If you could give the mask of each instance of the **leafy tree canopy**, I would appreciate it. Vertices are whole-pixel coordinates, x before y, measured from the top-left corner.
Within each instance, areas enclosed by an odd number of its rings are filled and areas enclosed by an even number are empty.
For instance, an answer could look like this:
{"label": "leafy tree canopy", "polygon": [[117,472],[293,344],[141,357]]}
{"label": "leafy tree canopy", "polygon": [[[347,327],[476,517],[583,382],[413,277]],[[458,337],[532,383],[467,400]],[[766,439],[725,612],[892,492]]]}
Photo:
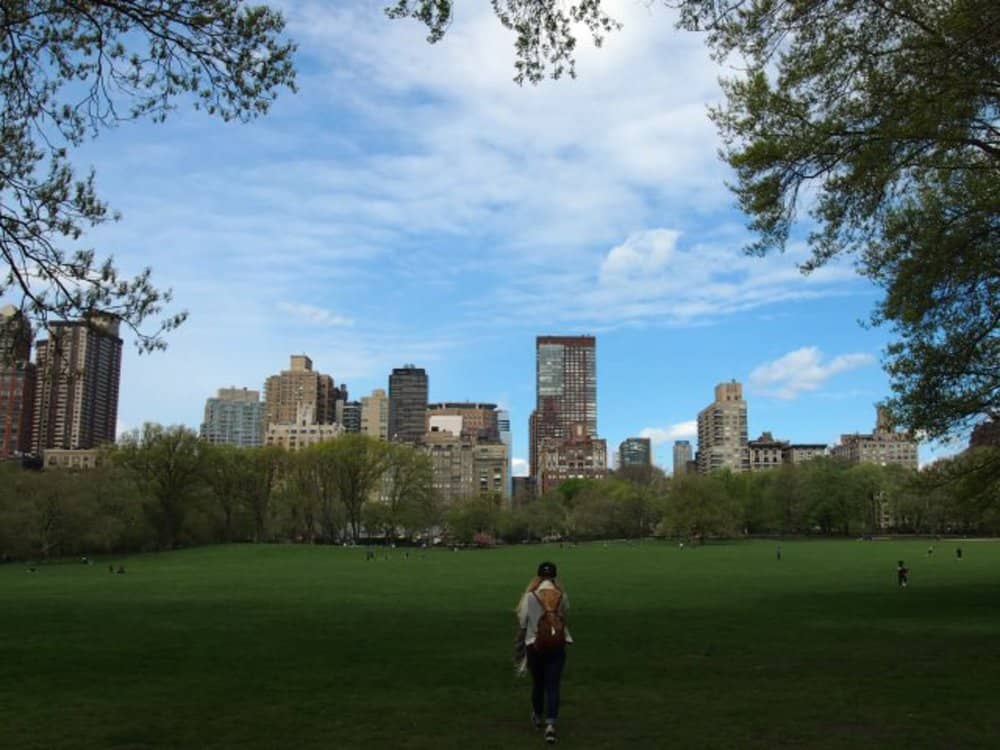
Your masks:
{"label": "leafy tree canopy", "polygon": [[79,178],[72,165],[71,152],[89,138],[123,121],[144,118],[162,121],[180,98],[190,100],[195,108],[228,120],[249,120],[266,112],[281,88],[294,88],[293,44],[282,38],[284,22],[279,12],[236,0],[4,0],[0,5],[0,138],[0,295],[20,298],[20,307],[40,325],[51,317],[76,318],[96,309],[115,315],[135,331],[140,351],[164,347],[163,334],[183,322],[184,313],[162,317],[150,329],[143,324],[160,316],[171,295],[153,286],[148,268],[131,278],[121,275],[110,256],[100,260],[94,250],[78,246],[86,229],[117,217],[96,193],[93,173]]}
{"label": "leafy tree canopy", "polygon": [[[679,12],[679,27],[704,33],[715,58],[740,72],[722,81],[726,102],[710,113],[723,139],[723,157],[735,171],[734,191],[755,235],[747,250],[758,255],[785,249],[803,210],[809,214],[811,257],[802,269],[808,272],[841,254],[854,254],[860,271],[886,290],[872,321],[890,326],[897,338],[885,355],[895,397],[890,404],[900,424],[934,438],[958,431],[986,415],[1000,415],[1000,60],[1000,2],[986,0],[662,0]],[[595,0],[566,5],[553,0],[492,0],[501,23],[517,32],[515,80],[535,82],[570,71],[577,40],[573,23],[582,21],[598,42],[618,26]],[[427,24],[432,42],[440,38],[451,19],[451,0],[401,0],[388,11],[393,17],[408,16]]]}

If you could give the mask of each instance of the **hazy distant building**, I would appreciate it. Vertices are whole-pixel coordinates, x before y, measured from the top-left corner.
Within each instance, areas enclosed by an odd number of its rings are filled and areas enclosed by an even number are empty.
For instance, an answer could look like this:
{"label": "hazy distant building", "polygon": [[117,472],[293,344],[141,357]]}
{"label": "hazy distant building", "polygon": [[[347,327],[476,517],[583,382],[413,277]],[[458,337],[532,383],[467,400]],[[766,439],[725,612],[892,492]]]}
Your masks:
{"label": "hazy distant building", "polygon": [[263,445],[264,429],[264,405],[260,400],[258,391],[245,388],[230,388],[218,389],[217,396],[208,398],[204,410],[204,418],[200,428],[201,438],[212,444],[245,447],[257,447]]}
{"label": "hazy distant building", "polygon": [[276,423],[267,425],[265,433],[265,444],[269,446],[276,446],[292,452],[297,451],[318,443],[339,438],[344,432],[343,426],[338,423],[318,423],[315,418],[314,407],[310,405],[300,405],[296,420],[289,423]]}
{"label": "hazy distant building", "polygon": [[749,471],[747,420],[747,404],[742,395],[742,386],[736,380],[715,386],[715,400],[698,414],[698,448],[697,461],[699,474],[708,474],[725,469],[737,473]]}
{"label": "hazy distant building", "polygon": [[748,441],[748,453],[750,470],[755,472],[771,470],[780,467],[784,461],[784,450],[790,446],[788,441],[776,440],[770,432],[764,432],[757,439]]}
{"label": "hazy distant building", "polygon": [[301,408],[305,407],[314,414],[315,424],[333,424],[336,420],[336,403],[339,398],[345,398],[346,394],[335,388],[332,376],[314,371],[312,361],[307,355],[291,355],[289,369],[267,378],[265,382],[265,427],[275,424],[290,424],[296,422]]}
{"label": "hazy distant building", "polygon": [[550,438],[543,440],[539,448],[538,473],[536,480],[538,492],[543,495],[570,479],[600,479],[607,476],[607,449],[605,440],[588,436],[585,424],[578,424],[573,427],[570,435],[565,438]]}
{"label": "hazy distant building", "polygon": [[427,429],[429,431],[432,417],[455,416],[460,417],[461,425],[461,433],[466,436],[475,437],[480,440],[495,441],[500,441],[497,409],[496,404],[488,403],[460,402],[449,402],[445,403],[427,404]]}
{"label": "hazy distant building", "polygon": [[652,462],[651,439],[642,437],[629,437],[620,444],[618,450],[618,469],[639,468],[651,468]]}
{"label": "hazy distant building", "polygon": [[536,405],[529,422],[530,444],[530,471],[532,476],[539,477],[541,470],[541,451],[543,443],[564,440],[573,436],[578,428],[586,438],[597,439],[596,339],[592,336],[537,336],[536,341]]}
{"label": "hazy distant building", "polygon": [[827,454],[828,446],[825,444],[798,444],[792,443],[785,446],[782,452],[782,460],[783,464],[797,465]]}
{"label": "hazy distant building", "polygon": [[32,452],[40,456],[45,449],[89,449],[115,441],[122,355],[122,340],[119,336],[119,321],[113,316],[94,314],[84,321],[62,321],[49,324],[49,339],[37,342],[36,351],[37,382],[33,412]]}
{"label": "hazy distant building", "polygon": [[36,367],[30,361],[32,333],[30,324],[20,311],[11,304],[0,308],[0,458],[18,454],[28,454],[31,450],[34,400],[36,384]]}
{"label": "hazy distant building", "polygon": [[855,433],[841,435],[840,443],[832,448],[832,454],[855,464],[872,463],[883,465],[895,464],[916,470],[918,466],[918,442],[908,433],[895,431],[888,416],[888,411],[878,406],[876,427],[875,432],[868,434]]}
{"label": "hazy distant building", "polygon": [[689,462],[693,461],[693,454],[691,445],[688,440],[678,440],[674,442],[672,455],[673,457],[673,475],[676,477],[687,473],[687,466]]}
{"label": "hazy distant building", "polygon": [[536,496],[535,481],[533,477],[527,476],[514,476],[512,479],[512,504],[518,507],[525,505],[535,500]]}
{"label": "hazy distant building", "polygon": [[105,455],[103,448],[82,449],[68,449],[50,448],[42,450],[42,464],[44,469],[61,469],[75,471],[85,471],[95,469],[101,465]]}
{"label": "hazy distant building", "polygon": [[513,499],[513,473],[512,463],[513,457],[512,434],[509,410],[497,410],[497,426],[500,442],[506,446],[508,461],[508,486],[506,494],[506,498]]}
{"label": "hazy distant building", "polygon": [[383,440],[388,440],[388,427],[389,405],[388,395],[384,389],[376,389],[368,396],[361,397],[361,433]]}
{"label": "hazy distant building", "polygon": [[434,487],[447,504],[464,498],[482,496],[505,498],[509,481],[507,447],[498,441],[480,441],[475,437],[442,430],[434,430],[425,434],[421,445],[430,457],[433,469]]}
{"label": "hazy distant building", "polygon": [[401,368],[394,368],[389,378],[389,402],[388,431],[390,440],[414,444],[421,442],[426,432],[427,427],[426,416],[428,404],[428,376],[423,368],[418,368],[413,365],[406,365]]}
{"label": "hazy distant building", "polygon": [[342,409],[342,417],[341,421],[346,433],[360,433],[362,421],[362,404],[358,401],[344,401]]}

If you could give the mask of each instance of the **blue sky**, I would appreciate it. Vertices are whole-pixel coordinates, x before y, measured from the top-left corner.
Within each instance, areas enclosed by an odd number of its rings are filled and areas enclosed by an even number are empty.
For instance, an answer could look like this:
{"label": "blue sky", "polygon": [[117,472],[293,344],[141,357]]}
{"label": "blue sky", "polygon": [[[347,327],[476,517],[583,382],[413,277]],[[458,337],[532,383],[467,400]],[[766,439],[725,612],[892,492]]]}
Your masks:
{"label": "blue sky", "polygon": [[844,262],[804,277],[794,268],[806,251],[797,244],[786,255],[755,260],[740,253],[749,236],[724,182],[730,176],[717,157],[719,142],[705,109],[719,98],[719,67],[709,59],[699,35],[676,32],[670,12],[640,3],[611,4],[626,27],[599,50],[581,47],[577,79],[520,88],[513,83],[512,37],[494,20],[487,3],[459,3],[455,22],[442,43],[428,46],[422,26],[385,19],[381,2],[332,3],[283,1],[291,35],[299,42],[300,93],[282,95],[270,116],[249,125],[230,124],[182,110],[162,125],[130,124],[104,134],[79,152],[79,164],[97,168],[99,190],[124,219],[91,232],[87,241],[131,271],[151,264],[157,283],[174,288],[176,308],[191,313],[164,353],[139,356],[129,347],[124,361],[119,422],[122,430],[150,421],[199,425],[205,398],[229,384],[260,389],[266,376],[286,367],[289,354],[303,352],[357,398],[386,383],[390,368],[411,362],[428,369],[431,400],[495,400],[511,410],[517,470],[525,467],[528,417],[534,404],[534,337],[539,334],[595,334],[598,342],[599,431],[612,448],[629,435],[653,436],[657,462],[670,470],[670,446],[676,438],[693,438],[693,421],[718,382],[734,378],[745,383],[751,437],[764,430],[798,442],[834,442],[841,432],[871,430],[875,403],[888,395],[888,382],[878,363],[889,332],[860,327],[879,295]]}

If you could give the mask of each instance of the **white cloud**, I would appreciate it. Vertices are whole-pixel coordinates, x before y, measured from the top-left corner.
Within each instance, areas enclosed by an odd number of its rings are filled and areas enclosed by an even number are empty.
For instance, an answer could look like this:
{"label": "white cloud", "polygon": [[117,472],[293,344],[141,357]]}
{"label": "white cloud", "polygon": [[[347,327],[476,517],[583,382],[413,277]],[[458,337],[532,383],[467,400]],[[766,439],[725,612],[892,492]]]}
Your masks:
{"label": "white cloud", "polygon": [[[172,361],[199,358],[199,375],[176,379],[159,359],[130,358],[122,414],[130,424],[177,413],[197,425],[204,397],[231,382],[256,387],[293,352],[308,352],[320,369],[364,388],[404,361],[447,368],[445,352],[480,344],[484,335],[516,336],[539,327],[600,332],[622,325],[698,326],[778,302],[842,294],[854,272],[832,265],[804,279],[794,267],[795,254],[759,259],[740,254],[747,237],[724,182],[728,169],[715,157],[719,139],[704,110],[721,95],[701,36],[676,32],[673,13],[641,3],[609,0],[609,11],[627,25],[598,51],[581,41],[577,79],[520,87],[513,84],[513,36],[498,24],[489,4],[463,4],[443,42],[429,46],[418,23],[387,21],[380,1],[350,4],[283,0],[292,36],[300,43],[300,95],[281,97],[268,117],[247,128],[225,127],[179,111],[169,127],[123,129],[86,147],[87,161],[97,163],[103,191],[126,221],[96,228],[87,243],[112,248],[125,267],[154,266],[156,282],[175,288],[177,307],[191,310],[191,319],[170,337]],[[148,389],[158,390],[157,413],[149,413]],[[318,341],[315,326],[331,327]]]}
{"label": "white cloud", "polygon": [[529,461],[525,459],[516,457],[512,459],[512,471],[514,476],[527,476],[530,470]]}
{"label": "white cloud", "polygon": [[659,273],[665,269],[673,253],[680,232],[666,229],[655,229],[631,234],[625,242],[615,247],[608,253],[601,266],[600,277],[602,282],[610,282]]}
{"label": "white cloud", "polygon": [[339,315],[329,310],[311,305],[306,304],[281,302],[277,305],[279,309],[294,316],[318,325],[343,327],[353,325],[353,320],[347,317]]}
{"label": "white cloud", "polygon": [[[502,235],[505,247],[527,255],[555,245],[571,255],[587,244],[612,241],[642,223],[660,198],[668,198],[678,215],[712,212],[733,204],[724,186],[725,169],[716,156],[717,135],[707,116],[707,105],[721,98],[716,67],[699,37],[676,32],[673,11],[614,1],[609,10],[626,24],[597,51],[584,42],[578,50],[580,78],[521,87],[513,85],[514,36],[499,24],[489,4],[462,6],[441,43],[429,46],[417,23],[387,21],[377,4],[342,5],[304,1],[288,7],[290,30],[324,73],[302,78],[303,96],[344,107],[393,140],[391,149],[361,149],[354,160],[309,161],[306,172],[273,170],[270,176],[355,221],[378,220],[408,232],[429,228],[466,235]],[[676,85],[663,85],[663,71],[667,69]]]}
{"label": "white cloud", "polygon": [[646,437],[651,439],[651,443],[656,446],[682,439],[692,438],[697,436],[697,420],[691,420],[663,427],[649,427],[643,428],[640,432],[640,437]]}
{"label": "white cloud", "polygon": [[758,366],[749,374],[749,388],[760,394],[787,400],[795,399],[803,393],[817,390],[830,378],[836,374],[872,364],[876,359],[869,353],[855,353],[839,355],[824,362],[822,353],[818,347],[812,346],[792,351],[773,361]]}
{"label": "white cloud", "polygon": [[697,326],[711,324],[724,317],[782,302],[813,299],[857,292],[859,285],[857,274],[845,263],[822,269],[823,273],[803,276],[796,265],[802,258],[798,252],[761,258],[747,256],[740,250],[747,236],[739,226],[721,225],[699,231],[697,239],[688,241],[678,229],[654,228],[630,233],[623,241],[602,255],[592,255],[589,265],[580,263],[549,270],[542,262],[512,280],[497,294],[496,306],[502,305],[509,320],[520,319],[527,323],[542,319],[565,325],[579,324],[598,331],[623,325],[655,323],[676,326]]}

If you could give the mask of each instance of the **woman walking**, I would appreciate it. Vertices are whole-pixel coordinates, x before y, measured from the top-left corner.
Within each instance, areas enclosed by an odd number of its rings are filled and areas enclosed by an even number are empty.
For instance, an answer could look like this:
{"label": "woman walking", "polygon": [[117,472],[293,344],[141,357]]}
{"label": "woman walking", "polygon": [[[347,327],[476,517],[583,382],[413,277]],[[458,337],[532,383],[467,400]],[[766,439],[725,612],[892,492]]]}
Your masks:
{"label": "woman walking", "polygon": [[532,679],[532,722],[537,729],[544,727],[544,739],[551,745],[557,740],[556,728],[560,699],[560,681],[566,658],[566,644],[573,641],[565,624],[569,604],[567,594],[557,579],[557,569],[553,562],[543,562],[538,567],[537,574],[530,582],[519,603],[517,616],[526,648],[526,663]]}

